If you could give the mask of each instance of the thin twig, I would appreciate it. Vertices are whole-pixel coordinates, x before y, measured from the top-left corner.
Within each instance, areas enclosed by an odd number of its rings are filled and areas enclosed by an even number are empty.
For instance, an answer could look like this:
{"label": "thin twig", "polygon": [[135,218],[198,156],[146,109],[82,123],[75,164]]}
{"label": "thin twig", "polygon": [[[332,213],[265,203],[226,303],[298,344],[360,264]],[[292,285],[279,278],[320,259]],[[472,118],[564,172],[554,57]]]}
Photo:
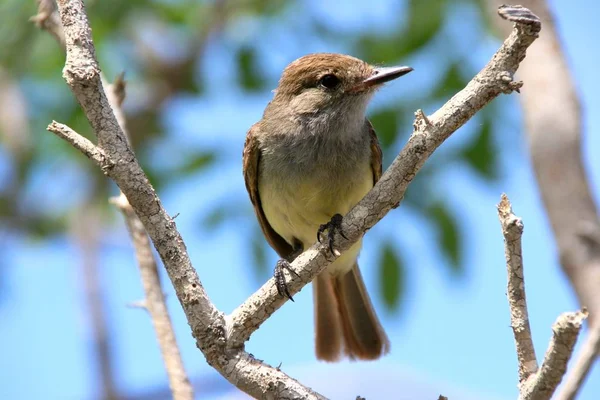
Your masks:
{"label": "thin twig", "polygon": [[47,130],[55,134],[68,142],[75,148],[81,152],[87,157],[93,161],[104,170],[111,167],[112,163],[103,151],[96,146],[89,140],[66,125],[55,121],[53,121],[48,125]]}
{"label": "thin twig", "polygon": [[508,287],[507,294],[511,316],[511,323],[515,340],[519,365],[519,400],[549,400],[562,380],[583,322],[587,316],[587,310],[565,313],[559,316],[553,326],[553,335],[541,367],[538,369],[529,323],[525,292],[521,240],[523,229],[523,224],[520,218],[514,215],[508,198],[504,193],[498,206],[498,213],[502,228],[505,244],[505,253],[508,276]]}
{"label": "thin twig", "polygon": [[73,217],[78,223],[72,224],[74,236],[81,253],[80,269],[82,274],[83,287],[86,306],[85,313],[91,329],[91,342],[98,369],[100,392],[96,395],[103,400],[117,400],[121,398],[117,385],[117,377],[115,365],[115,355],[112,347],[111,332],[104,293],[105,284],[101,278],[101,269],[99,263],[99,248],[101,244],[101,235],[99,222],[101,218],[97,208],[88,208],[81,206]]}
{"label": "thin twig", "polygon": [[39,28],[45,30],[52,35],[63,49],[65,49],[65,38],[60,19],[56,7],[55,0],[37,0],[38,6],[38,13],[30,18],[29,21],[33,22]]}
{"label": "thin twig", "polygon": [[519,380],[520,384],[526,381],[530,375],[536,373],[538,369],[537,359],[535,354],[528,315],[524,282],[523,263],[521,241],[523,230],[522,220],[513,214],[510,203],[507,197],[504,193],[497,207],[505,243],[505,255],[508,279],[507,294],[511,316],[511,325],[514,335],[519,367]]}
{"label": "thin twig", "polygon": [[118,197],[112,198],[111,202],[122,212],[132,239],[144,289],[145,297],[143,304],[150,314],[165,365],[173,398],[177,400],[190,400],[194,398],[193,389],[185,371],[183,363],[162,289],[157,266],[151,250],[151,244],[144,228],[123,194]]}
{"label": "thin twig", "polygon": [[576,360],[571,368],[571,372],[567,376],[565,382],[558,394],[556,400],[570,400],[575,399],[579,391],[600,351],[600,323],[597,323],[595,326],[591,327],[583,344],[577,355]]}
{"label": "thin twig", "polygon": [[567,365],[571,356],[584,320],[587,318],[587,311],[570,312],[561,314],[557,319],[552,328],[553,334],[544,359],[538,372],[530,377],[525,384],[521,386],[519,400],[550,400],[553,394],[560,383],[567,370]]}

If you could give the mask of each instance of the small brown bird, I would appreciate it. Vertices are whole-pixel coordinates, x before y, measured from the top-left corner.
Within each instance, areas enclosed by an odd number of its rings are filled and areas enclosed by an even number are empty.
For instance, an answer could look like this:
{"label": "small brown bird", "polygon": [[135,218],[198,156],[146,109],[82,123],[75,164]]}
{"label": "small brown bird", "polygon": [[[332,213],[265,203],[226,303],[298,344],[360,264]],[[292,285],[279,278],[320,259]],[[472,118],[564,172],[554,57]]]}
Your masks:
{"label": "small brown bird", "polygon": [[[289,264],[327,230],[330,248],[333,252],[334,231],[339,230],[342,217],[371,189],[382,174],[382,152],[374,129],[365,116],[367,105],[375,92],[382,84],[413,71],[411,67],[376,68],[356,58],[339,54],[320,53],[303,56],[285,68],[273,99],[265,109],[263,118],[248,131],[243,154],[243,169],[246,186],[263,232],[269,243],[282,258],[276,265],[275,276],[279,293],[289,297],[282,270],[287,269],[294,273]],[[361,245],[361,240],[344,253],[313,281],[316,333],[316,353],[318,360],[337,361],[343,352],[352,359],[375,360],[389,351],[389,341],[376,315],[365,287],[357,262]]]}

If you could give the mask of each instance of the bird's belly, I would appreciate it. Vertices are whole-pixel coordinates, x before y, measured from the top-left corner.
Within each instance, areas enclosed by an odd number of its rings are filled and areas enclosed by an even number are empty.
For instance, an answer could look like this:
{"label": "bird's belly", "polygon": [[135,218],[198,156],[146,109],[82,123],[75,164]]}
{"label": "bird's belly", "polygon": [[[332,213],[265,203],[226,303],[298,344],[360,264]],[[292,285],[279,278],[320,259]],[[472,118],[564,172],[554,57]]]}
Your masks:
{"label": "bird's belly", "polygon": [[[355,166],[351,172],[333,177],[325,177],[321,174],[307,174],[295,179],[282,179],[283,174],[276,174],[272,176],[261,176],[259,180],[259,192],[263,209],[266,217],[273,229],[289,243],[299,240],[305,249],[311,246],[316,240],[319,226],[330,221],[334,214],[346,215],[354,205],[360,201],[373,185],[373,178],[371,166],[366,164],[361,166]],[[351,269],[359,252],[361,243],[359,242],[346,252],[328,268],[329,272],[336,275]]]}

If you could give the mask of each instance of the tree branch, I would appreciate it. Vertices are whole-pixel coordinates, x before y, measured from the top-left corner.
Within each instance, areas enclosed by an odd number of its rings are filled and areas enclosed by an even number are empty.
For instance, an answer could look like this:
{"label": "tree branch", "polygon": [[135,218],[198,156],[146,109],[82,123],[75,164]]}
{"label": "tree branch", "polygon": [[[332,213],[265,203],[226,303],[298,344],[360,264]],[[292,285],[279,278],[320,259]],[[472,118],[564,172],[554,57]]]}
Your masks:
{"label": "tree branch", "polygon": [[572,353],[584,320],[586,319],[588,314],[586,310],[582,311],[563,313],[557,319],[552,328],[553,332],[553,336],[546,352],[542,365],[536,374],[532,375],[525,384],[521,386],[520,400],[550,400],[552,396],[566,372],[568,363]]}
{"label": "tree branch", "polygon": [[600,313],[600,226],[600,218],[590,190],[581,152],[582,121],[581,106],[551,11],[546,0],[523,0],[523,4],[538,12],[544,24],[544,30],[536,44],[531,49],[529,62],[524,62],[519,75],[529,83],[528,88],[520,96],[532,163],[541,195],[558,247],[560,260],[563,269],[569,278],[582,307],[586,307],[590,313],[589,325],[594,325],[596,319],[595,315]]}
{"label": "tree branch", "polygon": [[507,195],[502,195],[501,201],[498,206],[498,212],[505,241],[505,254],[508,275],[507,294],[511,316],[511,325],[515,339],[519,368],[519,382],[522,383],[538,370],[538,366],[532,339],[527,308],[524,280],[521,238],[523,231],[523,222],[513,214]]}
{"label": "tree branch", "polygon": [[102,150],[97,147],[89,140],[66,125],[55,121],[53,121],[48,125],[47,130],[70,143],[71,145],[97,164],[103,170],[110,169],[113,163]]}
{"label": "tree branch", "polygon": [[[536,44],[530,50],[530,60],[523,63],[519,76],[528,82],[528,88],[520,96],[532,163],[541,195],[557,244],[561,266],[569,279],[581,306],[589,309],[589,335],[573,370],[574,377],[568,377],[559,398],[568,399],[575,395],[592,366],[593,358],[589,352],[596,348],[596,355],[600,352],[599,346],[594,344],[600,340],[600,276],[600,217],[590,189],[581,151],[582,124],[581,105],[550,7],[546,0],[522,0],[522,4],[538,13],[545,27]],[[492,6],[500,1],[491,1]],[[503,32],[504,26],[497,26]]]}
{"label": "tree branch", "polygon": [[99,263],[99,253],[101,244],[100,229],[99,230],[101,217],[97,208],[93,204],[93,199],[88,199],[86,206],[79,207],[72,218],[79,223],[71,225],[75,241],[81,252],[80,269],[81,273],[83,294],[85,307],[83,311],[87,318],[90,328],[91,346],[95,360],[100,389],[97,394],[98,398],[104,400],[120,400],[113,348],[114,335],[110,328],[104,289],[105,285],[101,277],[101,271]]}
{"label": "tree branch", "polygon": [[[174,400],[192,400],[194,396],[193,388],[186,373],[177,342],[163,292],[157,265],[151,250],[151,244],[143,225],[133,210],[123,192],[119,196],[109,200],[119,208],[122,213],[131,236],[134,247],[145,295],[144,304],[150,315],[156,334],[168,377],[170,389]],[[121,73],[113,84],[107,86],[106,94],[120,126],[129,142],[131,143],[129,135],[126,129],[126,119],[121,106],[125,96],[125,82]],[[106,81],[102,80],[104,87]]]}
{"label": "tree branch", "polygon": [[[408,142],[375,186],[343,219],[342,229],[347,239],[336,233],[335,241],[338,251],[345,251],[389,212],[401,202],[407,187],[430,155],[453,133],[493,99],[502,93],[509,93],[520,87],[523,83],[512,81],[512,77],[525,55],[527,48],[536,39],[541,27],[539,20],[529,11],[518,7],[500,7],[499,12],[502,17],[515,22],[513,30],[489,63],[475,76],[463,90],[458,93],[432,115],[428,117],[420,110],[416,112],[413,133]],[[241,346],[262,323],[286,301],[277,294],[272,278],[228,317],[228,322],[232,328],[229,339],[232,346]],[[292,296],[309,282],[334,259],[327,251],[323,251],[326,246],[315,244],[296,259],[292,264],[294,270],[298,272],[300,278],[288,275],[288,288]]]}
{"label": "tree branch", "polygon": [[[194,396],[192,386],[186,374],[162,290],[157,267],[145,229],[137,216],[129,204],[126,198],[121,192],[121,196],[110,199],[123,213],[134,247],[145,295],[144,307],[149,312],[155,331],[169,380],[169,384],[174,400],[191,400]],[[52,121],[48,129],[69,142],[98,164],[103,170],[111,168],[110,162],[105,165],[107,159],[103,152],[91,142],[65,125]],[[54,0],[38,0],[38,14],[30,19],[40,28],[45,29],[55,37],[64,49],[65,37],[55,5]],[[125,97],[125,88],[124,73],[118,76],[113,84],[107,84],[102,74],[100,74],[102,85],[107,88],[105,92],[109,103],[125,136],[129,140],[124,112],[121,107]]]}
{"label": "tree branch", "polygon": [[[257,327],[285,301],[277,295],[272,279],[227,319],[212,304],[191,264],[185,245],[173,221],[164,209],[136,159],[111,109],[103,89],[87,18],[81,0],[59,0],[58,4],[66,40],[67,58],[63,75],[84,110],[98,139],[98,146],[115,163],[106,172],[118,185],[139,217],[162,259],[197,343],[211,365],[236,386],[255,397],[264,398],[324,398],[276,369],[261,362],[242,350],[244,342]],[[337,235],[336,239],[340,252],[346,250],[391,209],[400,202],[408,184],[426,160],[439,145],[479,110],[501,93],[509,93],[521,86],[511,80],[529,45],[535,40],[540,29],[539,20],[526,9],[504,7],[500,15],[516,23],[514,30],[486,67],[460,92],[428,119],[421,110],[416,113],[415,130],[408,143],[387,172],[369,194],[344,218],[343,229],[348,241]],[[334,259],[324,246],[314,245],[293,263],[302,278],[290,280],[290,291],[295,294]]]}
{"label": "tree branch", "polygon": [[56,7],[55,0],[37,0],[38,6],[38,14],[30,18],[29,21],[33,22],[39,28],[47,31],[54,37],[64,50],[65,48],[65,38],[61,23]]}
{"label": "tree branch", "polygon": [[568,374],[565,382],[558,394],[557,400],[570,400],[575,399],[581,387],[600,351],[600,324],[596,324],[589,332],[578,354],[570,373]]}
{"label": "tree branch", "polygon": [[511,323],[515,340],[519,365],[519,385],[520,393],[519,400],[549,400],[562,380],[583,322],[587,316],[587,311],[572,312],[560,315],[553,326],[553,335],[541,367],[538,369],[529,323],[525,292],[521,242],[523,230],[523,224],[520,218],[514,215],[508,197],[504,193],[498,206],[498,213],[504,238],[508,278],[508,287],[507,294],[511,316]]}
{"label": "tree branch", "polygon": [[169,379],[169,383],[174,400],[190,400],[194,398],[193,390],[184,368],[183,361],[181,357],[161,286],[158,269],[151,250],[151,245],[145,230],[142,224],[129,204],[125,196],[122,194],[118,197],[112,198],[111,202],[122,212],[132,239],[144,289],[145,295],[144,304],[150,315],[156,334]]}

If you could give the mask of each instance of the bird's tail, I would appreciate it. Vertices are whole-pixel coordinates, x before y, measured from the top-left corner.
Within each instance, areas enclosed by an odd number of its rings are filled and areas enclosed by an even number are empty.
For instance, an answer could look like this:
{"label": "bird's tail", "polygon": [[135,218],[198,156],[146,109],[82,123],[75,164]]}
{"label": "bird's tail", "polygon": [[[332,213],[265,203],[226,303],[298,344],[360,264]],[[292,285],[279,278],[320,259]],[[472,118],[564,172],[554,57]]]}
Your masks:
{"label": "bird's tail", "polygon": [[372,305],[357,264],[351,270],[340,277],[333,277],[325,271],[314,280],[313,287],[315,310],[316,354],[318,359],[326,361],[337,361],[343,352],[351,359],[372,360],[376,359],[387,353],[390,347],[389,341],[379,321]]}

